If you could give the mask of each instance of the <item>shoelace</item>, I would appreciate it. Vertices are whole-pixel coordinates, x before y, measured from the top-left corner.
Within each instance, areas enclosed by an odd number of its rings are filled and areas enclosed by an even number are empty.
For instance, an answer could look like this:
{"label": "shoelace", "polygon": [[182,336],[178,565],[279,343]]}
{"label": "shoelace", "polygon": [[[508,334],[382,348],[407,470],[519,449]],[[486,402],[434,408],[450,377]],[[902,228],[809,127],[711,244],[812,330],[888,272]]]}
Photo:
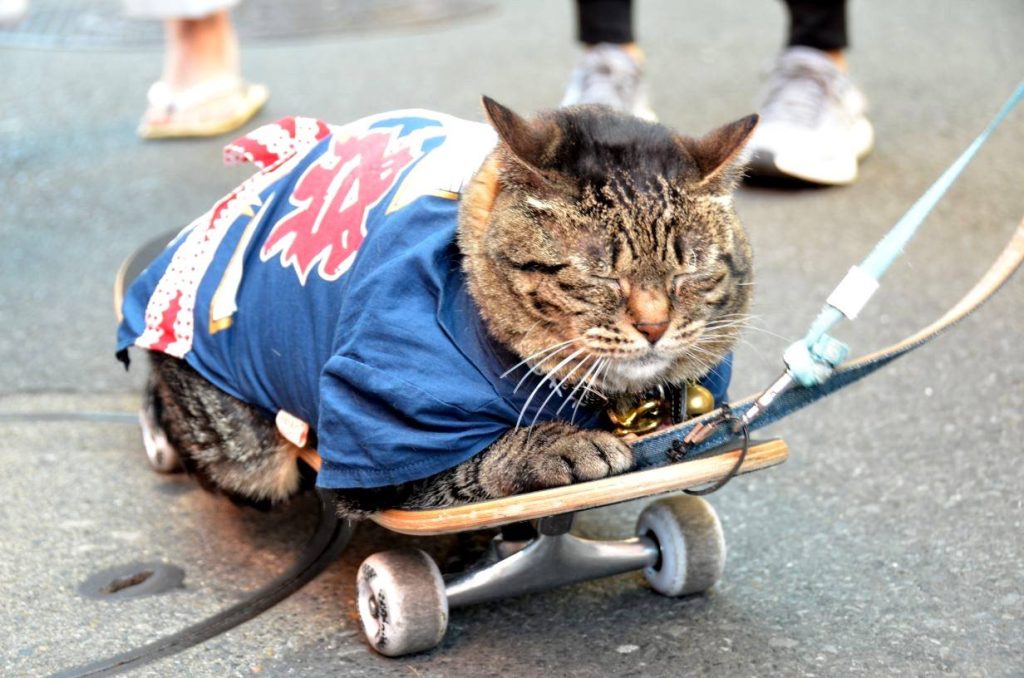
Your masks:
{"label": "shoelace", "polygon": [[[589,94],[587,101],[621,100],[632,101],[635,97],[639,82],[638,69],[628,57],[597,48],[585,57],[581,70],[580,90]],[[604,91],[613,92],[615,96],[594,96]]]}
{"label": "shoelace", "polygon": [[840,102],[839,82],[837,77],[802,64],[793,64],[780,67],[773,73],[761,111],[767,115],[806,126],[815,126],[825,111],[827,101]]}

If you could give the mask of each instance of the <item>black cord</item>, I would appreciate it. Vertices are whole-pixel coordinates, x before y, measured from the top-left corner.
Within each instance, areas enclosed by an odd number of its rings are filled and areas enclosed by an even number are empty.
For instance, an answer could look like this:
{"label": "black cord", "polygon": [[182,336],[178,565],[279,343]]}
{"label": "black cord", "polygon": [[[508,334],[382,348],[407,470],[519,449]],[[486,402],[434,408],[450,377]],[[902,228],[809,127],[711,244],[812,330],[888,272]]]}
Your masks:
{"label": "black cord", "polygon": [[732,414],[731,408],[726,403],[722,407],[723,413],[718,423],[733,425],[739,423],[739,431],[742,435],[743,443],[738,459],[728,473],[710,487],[694,490],[684,490],[684,493],[695,496],[704,496],[716,492],[726,485],[731,479],[737,475],[743,464],[748,453],[750,441],[747,423],[743,419]]}
{"label": "black cord", "polygon": [[113,675],[132,670],[198,645],[255,617],[293,594],[318,575],[342,553],[354,532],[354,522],[340,520],[329,503],[322,499],[317,528],[304,550],[290,569],[242,601],[219,613],[173,634],[120,654],[59,672],[50,678],[76,678]]}

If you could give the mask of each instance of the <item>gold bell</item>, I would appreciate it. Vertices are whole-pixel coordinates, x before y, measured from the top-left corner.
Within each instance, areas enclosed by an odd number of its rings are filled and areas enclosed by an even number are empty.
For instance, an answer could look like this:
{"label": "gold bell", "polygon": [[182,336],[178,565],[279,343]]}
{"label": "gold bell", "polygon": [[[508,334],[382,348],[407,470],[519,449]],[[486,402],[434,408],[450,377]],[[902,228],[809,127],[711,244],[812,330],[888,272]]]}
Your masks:
{"label": "gold bell", "polygon": [[616,427],[612,432],[620,437],[631,433],[638,435],[655,430],[660,424],[664,417],[663,411],[664,401],[656,397],[635,402],[621,401],[608,410],[608,417]]}
{"label": "gold bell", "polygon": [[708,389],[698,384],[688,384],[686,387],[686,414],[687,418],[705,414],[712,411],[715,407],[714,397]]}

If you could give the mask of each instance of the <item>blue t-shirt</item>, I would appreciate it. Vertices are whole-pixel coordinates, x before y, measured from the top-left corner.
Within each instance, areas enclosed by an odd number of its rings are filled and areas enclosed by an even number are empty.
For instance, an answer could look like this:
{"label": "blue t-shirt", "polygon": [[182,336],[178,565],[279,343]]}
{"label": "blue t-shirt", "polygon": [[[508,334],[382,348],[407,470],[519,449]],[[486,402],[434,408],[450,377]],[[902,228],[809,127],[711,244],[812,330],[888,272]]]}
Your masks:
{"label": "blue t-shirt", "polygon": [[[459,193],[496,143],[493,131],[487,126],[417,109],[373,116],[342,127],[321,129],[323,138],[305,147],[289,146],[269,165],[184,230],[126,291],[117,350],[134,345],[182,358],[218,388],[273,415],[282,409],[305,421],[316,431],[322,464],[317,485],[330,488],[376,487],[420,479],[452,467],[485,449],[518,421],[534,391],[522,425],[559,418],[589,427],[598,425],[600,412],[572,404],[562,409],[564,393],[548,399],[550,389],[532,375],[516,390],[526,368],[501,376],[519,361],[489,337],[467,288],[455,239]],[[726,360],[704,381],[718,400],[724,399],[732,361]],[[277,142],[260,138],[267,148]]]}

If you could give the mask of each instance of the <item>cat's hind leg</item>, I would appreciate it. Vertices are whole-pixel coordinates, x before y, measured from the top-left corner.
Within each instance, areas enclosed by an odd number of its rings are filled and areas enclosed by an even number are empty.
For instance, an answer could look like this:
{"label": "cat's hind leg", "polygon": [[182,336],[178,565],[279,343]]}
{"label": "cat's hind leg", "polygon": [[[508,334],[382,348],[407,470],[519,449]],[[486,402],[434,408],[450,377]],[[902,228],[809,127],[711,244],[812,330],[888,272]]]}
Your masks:
{"label": "cat's hind leg", "polygon": [[183,465],[205,488],[228,495],[234,501],[250,505],[265,506],[287,499],[302,489],[303,481],[297,458],[297,448],[282,437],[271,420],[260,410],[218,389],[185,362],[163,354],[151,353],[151,372],[147,387],[147,402],[151,406],[156,423],[168,442],[177,452]]}

